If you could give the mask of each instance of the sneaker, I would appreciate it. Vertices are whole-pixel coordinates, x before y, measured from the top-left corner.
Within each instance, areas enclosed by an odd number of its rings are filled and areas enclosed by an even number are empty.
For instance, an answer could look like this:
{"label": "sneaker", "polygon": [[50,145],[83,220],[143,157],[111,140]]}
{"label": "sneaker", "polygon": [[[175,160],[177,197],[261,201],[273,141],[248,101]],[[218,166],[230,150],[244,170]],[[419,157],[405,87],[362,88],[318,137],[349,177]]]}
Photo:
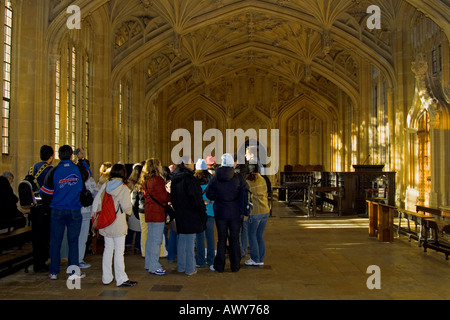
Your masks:
{"label": "sneaker", "polygon": [[72,280],[85,278],[86,274],[83,272],[79,273],[81,274],[74,274],[76,273],[69,275],[68,280]]}
{"label": "sneaker", "polygon": [[83,261],[79,263],[79,268],[90,268],[91,266],[90,264],[86,263]]}
{"label": "sneaker", "polygon": [[213,265],[211,265],[210,268],[211,271],[215,271],[215,269]]}
{"label": "sneaker", "polygon": [[57,274],[51,274],[50,272],[49,277],[49,279],[52,280],[57,280]]}
{"label": "sneaker", "polygon": [[190,273],[185,273],[189,276],[196,274],[197,274],[197,270],[195,269],[194,271]]}
{"label": "sneaker", "polygon": [[132,281],[128,280],[124,282],[118,287],[132,287],[137,285],[137,282],[136,281]]}
{"label": "sneaker", "polygon": [[149,273],[157,275],[164,275],[166,274],[166,270],[162,269],[164,268],[160,268],[155,271],[149,271]]}
{"label": "sneaker", "polygon": [[253,261],[251,258],[245,261],[245,265],[252,266],[257,266],[264,265],[264,263],[262,262],[258,262],[260,263]]}

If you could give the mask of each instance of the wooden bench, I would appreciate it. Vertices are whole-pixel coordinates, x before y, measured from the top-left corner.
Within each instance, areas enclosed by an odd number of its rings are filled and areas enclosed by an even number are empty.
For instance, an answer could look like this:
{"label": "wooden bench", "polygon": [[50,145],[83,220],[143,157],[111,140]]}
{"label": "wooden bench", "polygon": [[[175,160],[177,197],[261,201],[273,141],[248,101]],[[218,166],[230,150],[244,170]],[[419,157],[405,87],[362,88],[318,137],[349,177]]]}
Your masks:
{"label": "wooden bench", "polygon": [[0,234],[0,256],[2,252],[5,249],[13,247],[22,247],[23,244],[28,241],[31,241],[32,227],[28,226],[23,228],[18,229],[2,234]]}
{"label": "wooden bench", "polygon": [[25,272],[28,273],[28,267],[33,264],[33,255],[32,251],[27,253],[23,254],[12,258],[7,260],[0,263],[0,278],[1,278],[18,271],[23,268]]}
{"label": "wooden bench", "polygon": [[0,278],[15,272],[23,268],[28,272],[28,267],[33,264],[33,252],[19,252],[19,254],[12,254],[12,258],[7,254],[3,255],[3,250],[15,247],[17,247],[19,251],[26,242],[31,241],[32,235],[32,226],[27,226],[0,235],[0,256],[2,256],[0,264]]}
{"label": "wooden bench", "polygon": [[396,207],[384,204],[369,200],[366,201],[368,205],[369,225],[369,236],[376,236],[379,242],[393,242],[393,222],[394,212],[397,208]]}
{"label": "wooden bench", "polygon": [[[450,243],[439,239],[439,234],[450,233],[450,217],[444,216],[443,217],[441,209],[420,205],[416,205],[416,212],[403,209],[397,209],[399,216],[398,235],[401,231],[409,236],[409,240],[413,238],[419,241],[419,247],[423,245],[425,253],[428,248],[444,253],[447,260],[450,253]],[[406,218],[408,222],[408,229],[401,229],[401,221],[402,217]],[[412,232],[410,226],[410,219],[416,223],[416,233]],[[420,229],[417,234],[417,225],[420,224]]]}
{"label": "wooden bench", "polygon": [[26,218],[24,217],[16,217],[18,218],[14,218],[0,221],[0,230],[8,229],[7,230],[7,232],[11,232],[14,229],[18,227],[23,227],[24,225],[24,221],[26,224]]}
{"label": "wooden bench", "polygon": [[416,205],[416,211],[417,213],[422,212],[426,214],[436,215],[437,216],[441,216],[441,209],[436,208],[432,207],[424,206],[420,205]]}
{"label": "wooden bench", "polygon": [[425,253],[428,248],[435,250],[435,251],[444,253],[447,261],[450,254],[450,243],[444,239],[440,240],[438,235],[450,234],[450,218],[446,217],[441,217],[437,217],[426,220],[424,228],[425,231],[423,245]]}
{"label": "wooden bench", "polygon": [[[419,247],[422,245],[423,237],[423,229],[425,220],[430,218],[428,215],[415,211],[408,210],[400,208],[397,208],[396,210],[398,214],[398,222],[397,231],[398,237],[402,233],[408,236],[409,242],[412,238],[418,241]],[[407,229],[403,229],[401,226],[401,222],[402,218],[407,219]],[[415,224],[415,230],[416,231],[412,232],[410,223],[412,220]],[[417,224],[420,228],[418,233],[417,231]]]}

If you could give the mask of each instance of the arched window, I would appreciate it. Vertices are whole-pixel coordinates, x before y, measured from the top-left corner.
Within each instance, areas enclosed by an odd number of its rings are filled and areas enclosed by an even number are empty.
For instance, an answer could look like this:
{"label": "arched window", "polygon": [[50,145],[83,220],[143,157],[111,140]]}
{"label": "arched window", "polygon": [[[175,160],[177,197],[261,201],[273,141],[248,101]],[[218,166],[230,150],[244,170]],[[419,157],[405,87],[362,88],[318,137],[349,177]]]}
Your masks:
{"label": "arched window", "polygon": [[87,154],[87,146],[89,134],[90,91],[91,75],[88,54],[77,48],[70,40],[66,40],[63,45],[59,57],[56,62],[55,73],[55,150],[58,150],[60,146],[65,144],[70,145],[74,149],[82,146]]}
{"label": "arched window", "polygon": [[13,21],[13,13],[11,1],[4,1],[3,40],[3,88],[2,111],[2,135],[1,146],[3,155],[8,155],[10,152],[10,117],[11,95],[11,67],[12,63],[11,59],[12,55],[12,43]]}

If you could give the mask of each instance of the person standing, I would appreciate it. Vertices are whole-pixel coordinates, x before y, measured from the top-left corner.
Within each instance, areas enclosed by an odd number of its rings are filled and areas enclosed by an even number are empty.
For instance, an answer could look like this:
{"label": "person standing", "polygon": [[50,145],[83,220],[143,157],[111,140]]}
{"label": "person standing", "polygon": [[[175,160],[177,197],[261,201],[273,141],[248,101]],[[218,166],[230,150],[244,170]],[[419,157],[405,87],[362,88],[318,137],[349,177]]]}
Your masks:
{"label": "person standing", "polygon": [[246,180],[249,186],[252,196],[252,200],[253,208],[248,218],[248,237],[250,249],[250,258],[244,262],[247,265],[264,265],[265,249],[265,244],[263,235],[268,219],[270,211],[267,194],[267,187],[265,179],[257,171],[256,165],[249,164],[248,167],[248,172],[246,176]]}
{"label": "person standing", "polygon": [[[92,266],[85,262],[84,259],[86,251],[86,245],[89,235],[89,230],[91,219],[92,211],[93,207],[91,206],[81,208],[82,222],[79,239],[79,268],[88,268]],[[80,160],[83,165],[79,166],[80,170],[86,170],[89,175],[88,179],[85,181],[85,185],[86,189],[90,191],[94,199],[98,192],[97,184],[93,178],[92,173],[90,169],[86,160]]]}
{"label": "person standing", "polygon": [[[164,235],[166,247],[167,255],[167,261],[171,262],[175,262],[177,254],[178,235],[176,231],[176,225],[175,221],[173,217],[166,221],[164,232]],[[168,166],[163,166],[163,177],[165,181],[166,185],[166,190],[170,195],[171,191],[171,175],[174,169],[175,171],[175,167],[173,164],[172,171]]]}
{"label": "person standing", "polygon": [[[124,254],[125,248],[125,238],[127,234],[128,227],[126,217],[131,215],[132,211],[131,199],[129,190],[125,183],[126,182],[127,172],[124,164],[114,164],[111,169],[109,181],[105,183],[99,191],[93,202],[93,214],[101,210],[102,200],[102,195],[105,191],[112,196],[114,202],[114,206],[117,213],[115,221],[110,225],[98,231],[104,237],[105,245],[102,260],[102,280],[103,284],[107,285],[111,283],[115,277],[117,287],[129,287],[137,285],[137,282],[129,280],[125,270]],[[112,266],[114,260],[114,277],[112,271]]]}
{"label": "person standing", "polygon": [[166,271],[160,263],[159,261],[161,244],[162,244],[165,221],[166,222],[164,206],[170,201],[170,197],[166,190],[164,179],[161,177],[162,167],[160,161],[154,158],[146,160],[146,161],[142,171],[141,178],[142,191],[145,199],[145,220],[148,226],[148,234],[145,247],[145,268],[149,273],[157,275],[165,275]]}
{"label": "person standing", "polygon": [[[37,273],[48,272],[48,267],[46,263],[49,257],[50,237],[50,221],[51,209],[48,202],[38,201],[37,205],[30,208],[29,218],[31,222],[32,228],[33,271]],[[47,175],[53,167],[52,163],[54,159],[54,150],[51,146],[43,145],[40,149],[40,161],[30,168],[28,174],[33,176],[36,182],[36,189],[35,191],[38,195],[40,189],[44,182]]]}
{"label": "person standing", "polygon": [[[52,210],[51,214],[50,237],[50,254],[51,264],[49,270],[49,278],[55,281],[60,271],[61,249],[62,241],[66,227],[69,250],[68,261],[68,266],[79,266],[79,249],[78,244],[82,220],[81,210],[82,206],[79,199],[83,186],[83,182],[79,167],[72,162],[73,150],[71,146],[65,145],[60,147],[58,151],[60,160],[59,164],[48,173],[45,179],[44,184],[40,189],[40,193],[44,201],[49,202]],[[79,273],[74,276],[84,277],[85,273]]]}
{"label": "person standing", "polygon": [[[202,159],[199,159],[196,164],[195,176],[199,182],[202,189],[202,193],[204,202],[205,202],[207,218],[205,231],[197,234],[196,239],[196,249],[197,253],[196,262],[197,266],[203,267],[204,265],[213,266],[215,254],[214,224],[214,218],[213,201],[209,200],[205,195],[205,191],[212,176],[208,170],[208,166],[206,161]],[[207,248],[206,257],[205,261],[205,237],[206,239]]]}
{"label": "person standing", "polygon": [[130,177],[128,179],[128,188],[130,189],[130,193],[132,208],[132,214],[128,221],[128,232],[125,244],[126,252],[130,250],[133,243],[133,237],[134,239],[134,252],[141,254],[141,226],[139,214],[141,210],[144,214],[144,203],[141,204],[140,200],[143,196],[139,189],[138,182],[142,171],[143,165],[140,163],[135,163],[133,167]]}
{"label": "person standing", "polygon": [[194,176],[194,164],[189,157],[182,157],[179,161],[177,168],[172,174],[171,181],[171,200],[175,213],[175,220],[178,234],[177,257],[177,271],[186,273],[188,275],[192,275],[196,273],[195,244],[196,234],[203,232],[206,227],[206,207],[202,195],[202,190],[199,182]]}
{"label": "person standing", "polygon": [[207,198],[214,201],[214,214],[218,236],[217,251],[214,261],[214,265],[212,269],[218,272],[224,272],[225,264],[225,250],[228,239],[229,243],[229,255],[232,273],[239,271],[241,255],[239,238],[242,219],[241,217],[240,196],[248,187],[243,177],[239,174],[234,172],[235,161],[231,154],[225,153],[221,157],[222,162],[221,166],[217,169],[206,190],[206,194]]}

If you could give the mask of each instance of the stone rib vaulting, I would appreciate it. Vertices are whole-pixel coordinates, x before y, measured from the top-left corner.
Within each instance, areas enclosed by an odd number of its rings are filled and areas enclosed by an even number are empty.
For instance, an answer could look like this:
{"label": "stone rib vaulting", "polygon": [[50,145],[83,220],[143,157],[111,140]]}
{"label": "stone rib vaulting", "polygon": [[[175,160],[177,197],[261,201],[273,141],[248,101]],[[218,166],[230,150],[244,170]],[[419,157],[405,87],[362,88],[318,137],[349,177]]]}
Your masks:
{"label": "stone rib vaulting", "polygon": [[[445,0],[171,0],[13,0],[3,2],[1,19],[5,30],[11,12],[11,42],[2,41],[4,70],[9,71],[10,97],[3,98],[2,147],[1,170],[14,172],[17,178],[24,176],[30,166],[39,160],[40,145],[85,147],[95,174],[103,161],[133,163],[154,156],[170,165],[171,151],[178,141],[171,141],[172,132],[182,127],[193,133],[194,121],[201,121],[203,132],[214,127],[225,133],[226,129],[279,129],[280,140],[278,160],[281,171],[285,165],[321,165],[327,171],[352,171],[355,164],[385,164],[384,171],[396,171],[396,204],[403,205],[409,192],[416,190],[422,203],[442,207],[450,206],[450,114],[450,67],[449,50],[450,28],[450,1]],[[374,5],[379,8],[380,28],[370,28],[374,15],[368,8]],[[69,24],[79,18],[79,28]],[[280,175],[271,177],[275,184]]]}

